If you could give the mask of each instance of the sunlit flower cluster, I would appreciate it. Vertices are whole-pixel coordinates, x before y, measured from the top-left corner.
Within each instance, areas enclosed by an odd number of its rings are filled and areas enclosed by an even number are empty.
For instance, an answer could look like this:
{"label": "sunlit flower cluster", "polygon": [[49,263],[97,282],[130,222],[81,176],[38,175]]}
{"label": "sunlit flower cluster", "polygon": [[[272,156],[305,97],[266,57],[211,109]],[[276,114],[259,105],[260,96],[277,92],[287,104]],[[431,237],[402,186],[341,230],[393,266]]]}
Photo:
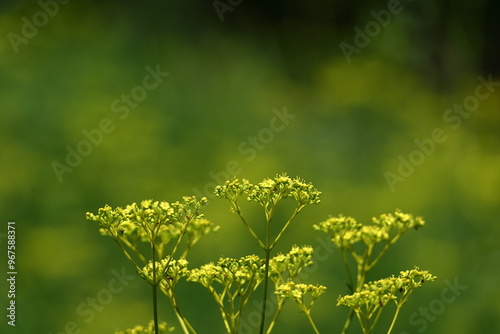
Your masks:
{"label": "sunlit flower cluster", "polygon": [[220,258],[217,264],[211,263],[204,265],[200,268],[191,270],[188,280],[194,282],[200,283],[206,287],[210,287],[215,282],[219,283],[226,287],[230,287],[234,286],[240,288],[247,284],[251,284],[254,291],[261,282],[262,282],[264,270],[263,269],[263,260],[256,255],[248,255],[239,259],[227,258]]}
{"label": "sunlit flower cluster", "polygon": [[172,203],[148,200],[144,200],[140,204],[134,203],[123,208],[119,207],[113,209],[108,205],[99,209],[97,214],[87,213],[87,220],[98,222],[100,227],[100,234],[113,237],[116,241],[128,247],[146,264],[145,257],[138,248],[138,243],[142,242],[151,244],[154,240],[156,250],[159,258],[165,257],[167,243],[185,237],[185,249],[182,256],[186,256],[188,250],[199,241],[201,237],[209,233],[216,231],[220,228],[204,218],[199,209],[208,202],[206,198],[198,200],[194,197],[183,197],[182,201]]}
{"label": "sunlit flower cluster", "polygon": [[270,277],[275,283],[277,285],[284,283],[288,279],[294,279],[302,269],[313,264],[312,258],[313,250],[312,246],[293,246],[290,252],[285,254],[279,254],[272,258],[269,263]]}
{"label": "sunlit flower cluster", "polygon": [[[148,325],[144,326],[140,325],[134,327],[134,328],[121,331],[115,331],[115,334],[153,334],[155,333],[154,328],[154,323],[152,320]],[[159,334],[162,334],[174,332],[174,327],[168,327],[167,323],[165,322],[161,322],[158,324]]]}
{"label": "sunlit flower cluster", "polygon": [[231,179],[233,180],[228,180],[222,185],[216,186],[214,192],[217,197],[222,198],[226,198],[232,201],[236,201],[240,196],[248,193],[252,189],[253,185],[246,179],[240,180],[236,178]]}
{"label": "sunlit flower cluster", "polygon": [[[326,292],[326,287],[321,285],[316,285],[297,283],[290,281],[277,287],[275,293],[279,298],[290,299],[294,300],[298,305],[303,307],[309,311],[318,297]],[[305,300],[306,296],[310,296],[310,300],[308,301]]]}
{"label": "sunlit flower cluster", "polygon": [[434,281],[437,277],[416,267],[413,269],[405,271],[401,271],[398,277],[393,276],[364,284],[362,290],[353,294],[339,297],[337,305],[342,305],[347,306],[359,311],[363,306],[368,310],[383,307],[391,300],[404,303],[409,295],[417,288],[421,286],[425,282],[430,281]]}
{"label": "sunlit flower cluster", "polygon": [[246,195],[248,200],[257,202],[263,206],[269,205],[269,203],[276,204],[279,199],[283,199],[290,198],[295,200],[302,206],[310,204],[316,204],[320,203],[320,198],[321,192],[315,189],[313,185],[299,178],[291,178],[285,174],[280,174],[273,178],[267,178],[257,184],[251,184],[247,179],[234,179],[226,182],[222,185],[216,186],[215,191],[216,197],[226,198],[232,201],[236,201],[239,196]]}
{"label": "sunlit flower cluster", "polygon": [[[170,284],[174,285],[178,282],[180,278],[188,276],[189,272],[187,268],[188,262],[185,258],[181,258],[177,260],[167,257],[155,263],[156,276],[153,275],[153,264],[151,261],[138,273],[152,284],[157,284],[162,281],[166,281]],[[157,278],[155,283],[153,277]]]}
{"label": "sunlit flower cluster", "polygon": [[148,241],[152,230],[157,229],[159,224],[163,227],[160,234],[167,238],[172,238],[178,236],[180,227],[192,220],[202,219],[203,215],[199,213],[199,209],[208,202],[205,197],[198,201],[195,197],[189,197],[185,196],[183,200],[172,203],[161,201],[144,200],[139,204],[135,203],[128,205],[124,208],[118,207],[114,209],[107,205],[103,208],[100,208],[97,215],[92,213],[87,212],[86,216],[88,220],[98,222],[101,228],[100,230],[103,235],[110,235],[116,238],[127,237],[133,238],[138,236],[143,241]]}
{"label": "sunlit flower cluster", "polygon": [[323,231],[330,235],[332,241],[339,247],[347,247],[360,241],[367,245],[372,245],[379,242],[388,241],[396,235],[400,235],[410,228],[417,229],[425,224],[422,218],[409,215],[398,210],[393,214],[383,214],[379,217],[372,218],[373,223],[369,225],[364,225],[357,222],[354,218],[341,215],[337,217],[332,217],[318,224],[313,225],[314,229]]}

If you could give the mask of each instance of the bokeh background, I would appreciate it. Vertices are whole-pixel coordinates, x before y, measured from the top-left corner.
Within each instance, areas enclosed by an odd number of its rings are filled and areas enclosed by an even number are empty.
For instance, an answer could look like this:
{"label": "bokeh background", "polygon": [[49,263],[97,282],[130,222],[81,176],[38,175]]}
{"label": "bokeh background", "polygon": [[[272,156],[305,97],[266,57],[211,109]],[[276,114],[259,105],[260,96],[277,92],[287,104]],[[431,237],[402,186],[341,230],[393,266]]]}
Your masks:
{"label": "bokeh background", "polygon": [[[418,265],[437,275],[439,280],[418,290],[404,309],[393,333],[491,333],[500,331],[499,247],[500,187],[500,86],[492,86],[493,91],[467,116],[447,123],[444,112],[474,93],[481,77],[500,82],[499,2],[488,0],[454,3],[447,1],[401,1],[399,12],[347,61],[339,45],[343,42],[355,46],[356,27],[362,30],[375,19],[370,11],[388,10],[387,1],[271,1],[222,1],[229,9],[220,16],[211,0],[196,3],[176,1],[72,1],[65,4],[43,1],[3,1],[0,6],[0,121],[0,210],[2,254],[6,254],[7,220],[17,222],[17,327],[7,326],[5,314],[0,325],[1,333],[109,333],[151,320],[150,288],[138,278],[133,280],[106,305],[88,306],[113,277],[112,271],[134,273],[112,240],[99,236],[97,226],[85,220],[85,213],[106,205],[121,206],[146,199],[174,201],[185,195],[207,193],[211,198],[204,214],[222,227],[217,234],[207,236],[191,253],[190,264],[195,267],[223,256],[237,257],[260,251],[225,203],[211,197],[210,185],[232,173],[226,164],[237,161],[236,175],[256,182],[283,172],[306,179],[323,192],[322,204],[305,209],[282,241],[279,250],[286,251],[293,244],[321,245],[312,225],[340,212],[366,222],[372,217],[398,208],[426,218],[427,227],[406,234],[369,278],[374,280]],[[322,333],[339,333],[347,310],[335,306],[337,297],[346,292],[344,272],[337,250],[307,278],[307,282],[328,285],[328,293],[319,299],[313,313]],[[181,285],[180,300],[198,333],[223,333],[216,306],[203,288],[187,283]],[[387,171],[397,174],[401,155],[406,160],[437,127],[447,136],[409,175],[391,187],[385,177]],[[58,177],[53,162],[65,164],[68,152],[86,139],[84,132],[98,128],[102,119],[109,119],[113,129],[73,168]],[[142,83],[148,67],[170,73],[126,114],[113,108],[112,103]],[[291,302],[283,313],[276,333],[310,333],[306,319]],[[267,129],[277,110],[292,115],[282,130],[270,134]],[[448,282],[466,286],[451,303],[438,303]],[[162,301],[160,317],[178,327],[167,303]],[[411,322],[411,314],[433,305],[429,318],[419,315]],[[0,300],[4,311],[7,304],[4,278]],[[259,224],[257,209],[248,208],[255,224]],[[36,31],[25,26],[26,20],[40,24]],[[6,255],[2,255],[1,270],[6,273]],[[92,320],[80,311],[94,309]]]}

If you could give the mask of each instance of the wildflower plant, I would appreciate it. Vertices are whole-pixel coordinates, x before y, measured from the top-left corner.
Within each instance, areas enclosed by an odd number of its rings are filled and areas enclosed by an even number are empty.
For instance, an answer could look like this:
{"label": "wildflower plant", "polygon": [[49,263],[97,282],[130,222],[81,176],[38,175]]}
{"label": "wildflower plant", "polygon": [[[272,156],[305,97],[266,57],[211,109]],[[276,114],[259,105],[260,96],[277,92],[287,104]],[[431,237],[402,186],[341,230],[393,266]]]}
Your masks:
{"label": "wildflower plant", "polygon": [[[268,289],[270,272],[269,272],[271,253],[273,249],[292,222],[305,206],[312,204],[319,204],[321,192],[315,189],[313,185],[304,181],[299,178],[291,178],[284,173],[273,178],[267,178],[257,184],[252,184],[246,179],[240,180],[236,178],[223,184],[215,188],[215,193],[217,197],[224,198],[230,202],[231,210],[237,214],[246,228],[265,253],[264,272],[263,283],[264,287],[260,326],[259,333],[264,334],[266,309],[268,294]],[[259,237],[243,215],[239,202],[242,197],[246,198],[250,202],[254,202],[260,205],[264,209],[265,223],[265,237]],[[280,225],[281,229],[275,236],[271,235],[271,221],[273,220],[277,204],[282,200],[293,199],[296,203],[295,207],[287,220]]]}
{"label": "wildflower plant", "polygon": [[[321,223],[313,225],[314,229],[322,231],[326,233],[330,236],[332,242],[336,244],[340,251],[346,270],[348,278],[348,287],[352,293],[363,293],[356,298],[364,297],[366,293],[364,289],[366,278],[370,270],[374,268],[392,245],[396,243],[405,232],[411,229],[417,230],[425,225],[424,219],[396,210],[395,214],[382,214],[381,216],[372,218],[372,223],[365,225],[357,222],[354,218],[341,215],[337,217],[331,217]],[[359,316],[359,311],[352,307],[344,325],[342,333],[347,333],[354,313]],[[354,261],[356,266],[356,277],[355,281],[347,255],[350,255]],[[373,313],[369,312],[366,314],[373,317]],[[399,308],[396,316],[399,314]]]}
{"label": "wildflower plant", "polygon": [[428,271],[423,271],[416,267],[413,270],[401,271],[399,276],[386,278],[364,284],[361,290],[350,295],[339,297],[337,305],[343,305],[351,308],[355,313],[357,317],[364,334],[372,333],[384,309],[389,302],[394,302],[396,306],[395,312],[387,334],[391,333],[402,306],[407,302],[410,296],[416,288],[420,287],[424,282],[436,280],[436,276],[431,275]]}
{"label": "wildflower plant", "polygon": [[[314,303],[319,296],[326,292],[326,287],[321,285],[317,285],[305,284],[300,283],[298,284],[290,280],[289,282],[279,285],[274,293],[281,299],[290,299],[294,300],[301,310],[306,316],[315,333],[320,334],[311,316],[311,310]],[[308,297],[308,300],[305,299]]]}
{"label": "wildflower plant", "polygon": [[257,255],[248,255],[239,259],[225,258],[220,258],[217,264],[211,263],[207,264],[198,269],[191,270],[188,280],[199,283],[209,290],[220,310],[225,327],[228,333],[238,333],[238,331],[243,310],[252,295],[256,290],[263,280],[263,261]]}
{"label": "wildflower plant", "polygon": [[[220,228],[205,218],[200,210],[207,202],[206,198],[185,197],[174,203],[147,200],[122,207],[113,208],[107,205],[98,210],[97,214],[87,213],[87,220],[98,223],[100,233],[113,239],[141,277],[152,287],[153,319],[148,325],[115,332],[115,334],[156,334],[173,332],[174,328],[158,320],[158,290],[169,299],[183,334],[197,334],[182,311],[176,293],[176,287],[182,281],[200,284],[208,290],[220,312],[223,325],[229,334],[239,334],[246,308],[259,288],[263,294],[259,334],[270,334],[274,329],[286,301],[292,300],[304,315],[315,333],[320,333],[311,315],[311,310],[318,297],[326,292],[326,286],[300,283],[300,274],[303,269],[313,264],[313,247],[293,245],[288,253],[272,254],[275,247],[300,212],[308,205],[320,203],[320,192],[300,178],[291,178],[284,173],[254,184],[247,180],[234,178],[215,188],[216,196],[229,201],[231,211],[236,214],[246,229],[262,250],[262,255],[251,254],[238,258],[223,257],[194,269],[189,269],[188,254],[203,236],[216,231]],[[368,273],[377,265],[388,250],[409,229],[417,230],[425,224],[422,218],[398,211],[392,214],[385,214],[373,219],[370,224],[360,224],[353,218],[341,215],[313,225],[313,229],[325,232],[339,249],[347,273],[349,294],[338,297],[337,305],[351,308],[341,332],[346,334],[355,315],[364,334],[372,333],[379,322],[382,313],[390,303],[395,305],[394,313],[387,334],[391,333],[402,307],[408,300],[413,291],[425,282],[436,280],[435,276],[416,267],[411,270],[403,271],[397,276],[366,282]],[[261,222],[247,220],[241,209],[241,201],[255,203],[265,212]],[[288,213],[278,216],[275,211],[282,200],[291,203]],[[274,312],[266,312],[266,306],[271,298],[275,303]]]}
{"label": "wildflower plant", "polygon": [[[144,200],[139,205],[134,203],[123,208],[119,207],[114,209],[107,205],[103,208],[99,209],[97,214],[87,213],[87,220],[99,223],[101,235],[111,236],[118,245],[125,256],[133,264],[140,276],[144,278],[152,287],[153,317],[154,333],[159,334],[157,300],[158,287],[169,298],[179,322],[185,333],[195,333],[193,328],[181,312],[178,303],[174,290],[176,284],[180,278],[187,275],[187,262],[185,258],[188,252],[200,239],[205,234],[215,231],[219,228],[203,218],[200,210],[207,202],[206,197],[198,200],[194,197],[183,197],[181,201],[170,203],[161,201]],[[175,261],[175,256],[180,249],[183,241],[185,241],[181,258]],[[140,243],[145,243],[150,246],[149,255]]]}

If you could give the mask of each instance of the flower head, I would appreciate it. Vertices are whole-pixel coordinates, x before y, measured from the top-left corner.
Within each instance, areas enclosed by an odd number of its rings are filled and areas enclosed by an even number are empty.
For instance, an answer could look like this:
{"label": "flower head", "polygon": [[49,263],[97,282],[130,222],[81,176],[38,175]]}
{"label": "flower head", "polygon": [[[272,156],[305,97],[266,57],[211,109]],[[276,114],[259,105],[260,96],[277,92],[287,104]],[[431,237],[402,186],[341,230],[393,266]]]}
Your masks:
{"label": "flower head", "polygon": [[322,231],[330,235],[332,241],[340,248],[352,245],[360,241],[367,245],[372,245],[376,243],[390,240],[396,235],[401,235],[409,229],[413,228],[417,229],[425,225],[425,223],[422,218],[413,216],[402,212],[399,209],[393,214],[383,214],[378,217],[372,218],[372,223],[365,225],[357,222],[354,218],[341,215],[337,217],[331,217],[321,223],[313,225],[314,229]]}
{"label": "flower head", "polygon": [[280,253],[271,259],[269,263],[270,277],[275,283],[277,285],[285,282],[287,278],[290,279],[294,279],[302,269],[313,264],[312,258],[313,250],[312,246],[293,246],[290,252],[285,254]]}
{"label": "flower head", "polygon": [[[306,308],[310,310],[318,297],[326,292],[326,287],[321,285],[316,285],[297,283],[290,281],[280,285],[276,288],[275,295],[279,298],[287,299],[291,299],[301,306]],[[309,300],[307,303],[305,299],[309,295]]]}
{"label": "flower head", "polygon": [[239,259],[229,258],[220,258],[217,264],[211,263],[204,265],[200,268],[191,270],[189,276],[188,281],[197,282],[207,287],[211,286],[215,282],[219,283],[224,286],[229,287],[233,286],[240,288],[245,285],[252,284],[254,290],[262,282],[264,275],[264,269],[263,260],[256,255],[248,255]]}
{"label": "flower head", "polygon": [[248,200],[257,202],[264,206],[268,203],[275,203],[282,198],[291,198],[296,200],[300,205],[304,206],[308,204],[319,204],[321,192],[315,189],[313,185],[304,181],[299,178],[292,179],[286,174],[279,174],[272,178],[267,178],[256,184],[251,184],[248,180],[244,179],[240,180],[235,178],[220,185],[215,188],[215,193],[217,197],[226,198],[232,201],[236,201],[241,196],[246,195]]}
{"label": "flower head", "polygon": [[[180,278],[188,276],[189,272],[187,268],[188,262],[186,259],[182,258],[178,259],[179,260],[172,259],[168,256],[160,261],[156,261],[155,268],[157,273],[153,276],[153,264],[151,260],[145,267],[143,267],[139,274],[149,282],[154,285],[166,280],[170,282],[168,283],[173,286],[178,282]],[[156,282],[154,282],[153,277],[156,277]]]}
{"label": "flower head", "polygon": [[413,269],[405,271],[401,271],[398,277],[393,276],[364,284],[362,290],[349,295],[339,297],[337,305],[342,305],[347,306],[359,311],[364,307],[369,310],[385,306],[389,301],[393,300],[402,304],[406,302],[407,298],[415,289],[419,287],[425,282],[430,281],[434,281],[437,277],[426,271],[420,270],[417,266]]}
{"label": "flower head", "polygon": [[[148,325],[144,326],[140,325],[133,327],[135,328],[125,330],[123,331],[116,331],[115,334],[154,334],[155,332],[154,327],[154,323],[155,322],[151,321]],[[158,325],[159,333],[162,334],[174,332],[174,328],[172,327],[168,327],[166,322],[160,322]]]}
{"label": "flower head", "polygon": [[[99,209],[97,214],[87,212],[86,219],[90,221],[94,221],[99,224],[101,234],[110,236],[119,240],[124,238],[136,240],[139,239],[145,242],[150,242],[154,230],[165,242],[179,235],[182,227],[193,220],[200,220],[204,217],[199,211],[202,206],[206,204],[206,198],[198,200],[194,197],[183,197],[182,201],[178,201],[171,203],[162,201],[144,200],[139,204],[135,203],[128,205],[124,208],[120,207],[113,208],[107,205]],[[199,222],[196,226],[208,226],[204,220],[203,223]],[[215,229],[211,226],[210,231]]]}

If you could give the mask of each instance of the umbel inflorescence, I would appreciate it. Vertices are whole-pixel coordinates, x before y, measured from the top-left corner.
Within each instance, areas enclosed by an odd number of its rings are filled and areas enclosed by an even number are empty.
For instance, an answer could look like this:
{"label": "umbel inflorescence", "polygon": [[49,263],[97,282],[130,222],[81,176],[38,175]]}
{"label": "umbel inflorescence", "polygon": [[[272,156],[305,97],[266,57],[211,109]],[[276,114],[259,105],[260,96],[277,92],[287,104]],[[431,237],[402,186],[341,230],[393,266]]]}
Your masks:
{"label": "umbel inflorescence", "polygon": [[[159,321],[158,304],[158,291],[164,294],[170,301],[182,333],[196,333],[179,301],[176,292],[177,284],[201,284],[213,298],[215,307],[220,311],[222,323],[228,333],[239,333],[246,315],[245,311],[251,300],[262,298],[261,321],[255,332],[270,333],[275,329],[285,302],[291,300],[305,316],[315,334],[320,332],[312,317],[311,311],[317,299],[328,290],[324,285],[307,282],[302,282],[300,272],[313,264],[313,247],[293,245],[289,252],[276,254],[273,250],[297,216],[306,206],[320,203],[321,192],[312,185],[299,178],[291,178],[284,173],[254,184],[245,179],[232,179],[215,188],[215,195],[229,202],[230,208],[260,247],[261,254],[251,254],[238,258],[224,257],[196,268],[189,268],[188,254],[201,238],[221,228],[205,218],[200,210],[207,202],[207,198],[185,197],[173,203],[147,200],[122,207],[113,208],[107,205],[98,210],[97,214],[87,213],[87,219],[98,223],[102,235],[109,236],[115,241],[124,255],[133,265],[138,273],[152,288],[153,319],[148,325],[117,332],[115,334],[155,334],[172,332],[175,328]],[[389,303],[394,303],[395,309],[392,321],[386,333],[391,333],[401,309],[415,289],[425,282],[434,280],[435,276],[416,267],[394,276],[366,283],[367,274],[377,264],[392,245],[409,229],[417,230],[424,225],[423,219],[398,211],[392,214],[385,214],[373,219],[370,224],[358,223],[354,218],[342,216],[332,217],[312,227],[317,230],[328,234],[332,242],[339,248],[347,275],[347,284],[351,293],[338,298],[337,305],[349,307],[350,312],[344,324],[342,333],[346,333],[351,325],[351,319],[356,315],[363,333],[371,333],[379,323],[380,315]],[[240,205],[242,200],[255,204],[264,212],[263,221],[248,221]],[[290,210],[288,214],[275,215],[276,209],[281,201],[289,201],[294,204],[286,207]],[[270,300],[276,305],[271,312],[265,309]]]}

